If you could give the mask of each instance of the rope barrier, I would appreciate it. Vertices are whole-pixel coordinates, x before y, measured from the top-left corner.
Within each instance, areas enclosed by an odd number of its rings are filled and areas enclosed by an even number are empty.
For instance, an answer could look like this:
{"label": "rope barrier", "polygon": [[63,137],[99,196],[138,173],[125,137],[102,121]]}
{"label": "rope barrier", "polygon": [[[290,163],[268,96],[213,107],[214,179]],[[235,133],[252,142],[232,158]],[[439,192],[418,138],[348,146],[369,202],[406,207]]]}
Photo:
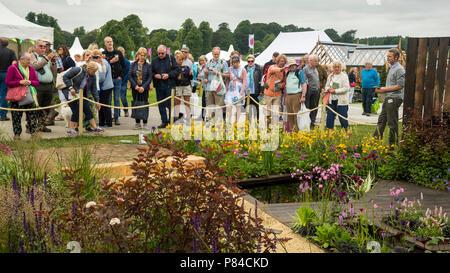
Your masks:
{"label": "rope barrier", "polygon": [[160,101],[156,102],[152,104],[145,105],[139,106],[129,107],[113,106],[100,103],[89,99],[84,97],[83,99],[92,103],[105,107],[107,107],[115,109],[128,109],[128,110],[144,108],[155,106],[166,101],[171,99],[171,96],[168,97]]}
{"label": "rope barrier", "polygon": [[0,110],[13,111],[24,111],[22,112],[33,111],[45,110],[48,109],[57,108],[63,105],[68,104],[74,101],[79,100],[79,98],[74,98],[72,100],[60,103],[60,104],[43,107],[34,108],[28,109],[8,108],[0,107]]}
{"label": "rope barrier", "polygon": [[[128,110],[145,108],[155,106],[172,99],[172,95],[162,100],[151,104],[139,106],[129,107],[113,106],[100,103],[92,100],[85,97],[79,98],[75,98],[69,101],[63,102],[59,104],[45,107],[41,107],[29,109],[25,109],[9,108],[0,107],[0,110],[13,111],[36,111],[57,108],[63,105],[66,105],[72,102],[82,99],[92,103],[103,107],[107,107],[115,109],[126,109]],[[332,112],[341,118],[346,120],[355,124],[366,125],[377,125],[374,123],[368,123],[354,120],[345,117],[335,111],[329,106],[325,104],[325,108],[327,108]],[[306,114],[318,110],[324,106],[321,105],[315,108],[307,110],[307,111],[295,113],[282,112],[278,112],[281,115],[297,115]],[[235,105],[243,101],[248,98],[252,100],[259,105],[259,102],[252,97],[248,95],[243,97],[237,101],[229,105],[222,106],[218,106],[214,107],[215,108],[219,108],[221,109],[229,107],[231,105]],[[174,95],[174,99],[178,99],[177,100],[191,106],[203,109],[214,109],[212,107],[208,106],[205,107],[193,104],[192,103]],[[271,112],[276,112],[270,109],[265,105],[260,105],[268,111]]]}

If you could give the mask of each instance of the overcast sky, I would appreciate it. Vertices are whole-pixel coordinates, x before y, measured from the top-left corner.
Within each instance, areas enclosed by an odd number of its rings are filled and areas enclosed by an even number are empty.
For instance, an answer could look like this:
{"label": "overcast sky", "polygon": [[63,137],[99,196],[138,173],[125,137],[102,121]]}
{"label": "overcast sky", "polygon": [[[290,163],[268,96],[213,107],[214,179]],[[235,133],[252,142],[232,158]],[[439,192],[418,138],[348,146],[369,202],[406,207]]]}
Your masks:
{"label": "overcast sky", "polygon": [[186,18],[192,18],[197,26],[202,21],[208,21],[215,31],[221,22],[228,22],[232,31],[241,20],[248,20],[252,23],[263,23],[276,22],[282,25],[292,24],[302,27],[309,27],[319,30],[330,28],[336,29],[339,33],[352,29],[357,29],[356,37],[366,37],[391,35],[414,36],[450,36],[450,0],[274,0],[229,0],[223,1],[209,0],[78,0],[0,0],[7,7],[20,16],[25,17],[29,11],[46,13],[56,18],[62,29],[71,32],[75,27],[84,26],[87,31],[100,27],[109,20],[114,19],[119,20],[130,14],[137,14],[142,20],[144,25],[151,30],[160,28],[171,29],[179,29]]}

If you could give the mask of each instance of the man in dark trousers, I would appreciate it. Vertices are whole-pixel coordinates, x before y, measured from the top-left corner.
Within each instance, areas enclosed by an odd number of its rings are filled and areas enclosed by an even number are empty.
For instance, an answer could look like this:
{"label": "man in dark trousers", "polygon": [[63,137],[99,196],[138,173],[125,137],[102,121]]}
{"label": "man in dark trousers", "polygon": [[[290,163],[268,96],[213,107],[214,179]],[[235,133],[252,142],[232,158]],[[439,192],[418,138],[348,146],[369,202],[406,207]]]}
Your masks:
{"label": "man in dark trousers", "polygon": [[[175,88],[175,81],[180,73],[181,73],[181,69],[177,63],[174,56],[167,54],[167,49],[165,45],[160,45],[157,49],[158,56],[152,60],[153,84],[156,90],[157,102],[163,100],[171,95],[171,90]],[[170,100],[165,101],[165,102],[158,104],[159,111],[161,116],[162,123],[157,127],[161,129],[166,127],[169,123],[169,118],[171,114],[171,104]],[[167,112],[167,108],[168,110],[168,115]]]}
{"label": "man in dark trousers", "polygon": [[[7,89],[5,82],[6,75],[8,67],[18,61],[14,51],[8,48],[7,49],[8,43],[8,39],[3,37],[0,40],[0,107],[8,108],[8,102],[6,101]],[[6,121],[11,120],[7,116],[7,110],[0,110],[0,121]]]}
{"label": "man in dark trousers", "polygon": [[[111,66],[111,69],[114,87],[113,91],[114,101],[114,106],[120,106],[121,89],[124,77],[126,73],[126,63],[123,56],[121,51],[114,49],[114,45],[113,41],[111,37],[105,37],[104,42],[106,49],[103,53],[106,59]],[[119,119],[120,113],[120,109],[114,109],[114,119],[115,125],[120,125]]]}
{"label": "man in dark trousers", "polygon": [[[317,55],[310,55],[308,58],[308,62],[303,69],[307,79],[307,88],[306,99],[305,104],[308,109],[313,109],[317,107],[319,103],[320,97],[321,88],[320,81],[319,72],[317,68],[319,64],[318,57]],[[316,118],[318,110],[310,112],[311,125],[311,129],[313,129],[315,125]]]}

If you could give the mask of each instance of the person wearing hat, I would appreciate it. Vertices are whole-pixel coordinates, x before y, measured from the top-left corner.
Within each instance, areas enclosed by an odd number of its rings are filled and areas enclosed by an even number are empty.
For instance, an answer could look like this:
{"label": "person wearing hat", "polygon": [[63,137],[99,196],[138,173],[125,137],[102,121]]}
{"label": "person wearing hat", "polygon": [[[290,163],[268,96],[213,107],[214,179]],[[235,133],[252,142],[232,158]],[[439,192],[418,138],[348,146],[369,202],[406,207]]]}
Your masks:
{"label": "person wearing hat", "polygon": [[[55,84],[57,71],[57,53],[49,52],[50,50],[51,42],[47,39],[43,38],[36,41],[36,45],[35,52],[31,56],[31,65],[37,73],[39,81],[39,85],[36,87],[38,103],[40,107],[50,106],[56,94]],[[52,110],[48,109],[38,111],[38,121],[37,130],[43,132],[51,132],[51,129],[47,128],[45,124]]]}
{"label": "person wearing hat", "polygon": [[[295,60],[289,58],[288,63],[288,67],[289,69],[286,76],[286,111],[289,113],[296,113],[300,111],[301,103],[305,102],[306,93],[307,91],[306,78],[303,70],[298,68]],[[292,131],[298,131],[299,129],[297,122],[297,115],[288,115],[288,120],[290,127]]]}
{"label": "person wearing hat", "polygon": [[[255,63],[255,59],[254,55],[249,54],[247,58],[247,64],[245,67],[247,74],[247,91],[254,100],[250,99],[250,105],[256,107],[256,117],[258,120],[259,114],[259,104],[256,102],[260,100],[258,98],[263,91],[260,84],[262,77],[263,71],[259,65]],[[253,111],[254,110],[250,109],[250,116],[253,116]]]}

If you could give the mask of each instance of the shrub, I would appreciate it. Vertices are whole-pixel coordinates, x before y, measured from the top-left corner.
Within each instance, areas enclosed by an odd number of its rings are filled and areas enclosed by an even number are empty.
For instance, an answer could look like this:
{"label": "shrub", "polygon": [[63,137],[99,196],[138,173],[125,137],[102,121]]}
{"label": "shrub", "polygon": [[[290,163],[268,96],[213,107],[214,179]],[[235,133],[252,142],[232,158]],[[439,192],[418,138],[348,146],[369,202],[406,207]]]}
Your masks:
{"label": "shrub", "polygon": [[[287,240],[276,238],[274,232],[265,230],[255,210],[254,215],[244,210],[242,198],[244,194],[231,179],[224,176],[224,171],[217,167],[217,160],[205,159],[205,169],[187,165],[188,154],[170,144],[148,140],[148,149],[141,149],[132,167],[136,179],[121,179],[116,182],[105,180],[100,182],[102,186],[101,198],[95,201],[85,200],[82,195],[84,183],[74,179],[70,184],[74,201],[72,209],[67,211],[61,218],[60,224],[68,233],[71,239],[79,240],[83,248],[91,251],[114,252],[258,252],[270,252],[275,250],[277,242],[283,243]],[[172,163],[168,165],[168,156],[172,157]]]}

